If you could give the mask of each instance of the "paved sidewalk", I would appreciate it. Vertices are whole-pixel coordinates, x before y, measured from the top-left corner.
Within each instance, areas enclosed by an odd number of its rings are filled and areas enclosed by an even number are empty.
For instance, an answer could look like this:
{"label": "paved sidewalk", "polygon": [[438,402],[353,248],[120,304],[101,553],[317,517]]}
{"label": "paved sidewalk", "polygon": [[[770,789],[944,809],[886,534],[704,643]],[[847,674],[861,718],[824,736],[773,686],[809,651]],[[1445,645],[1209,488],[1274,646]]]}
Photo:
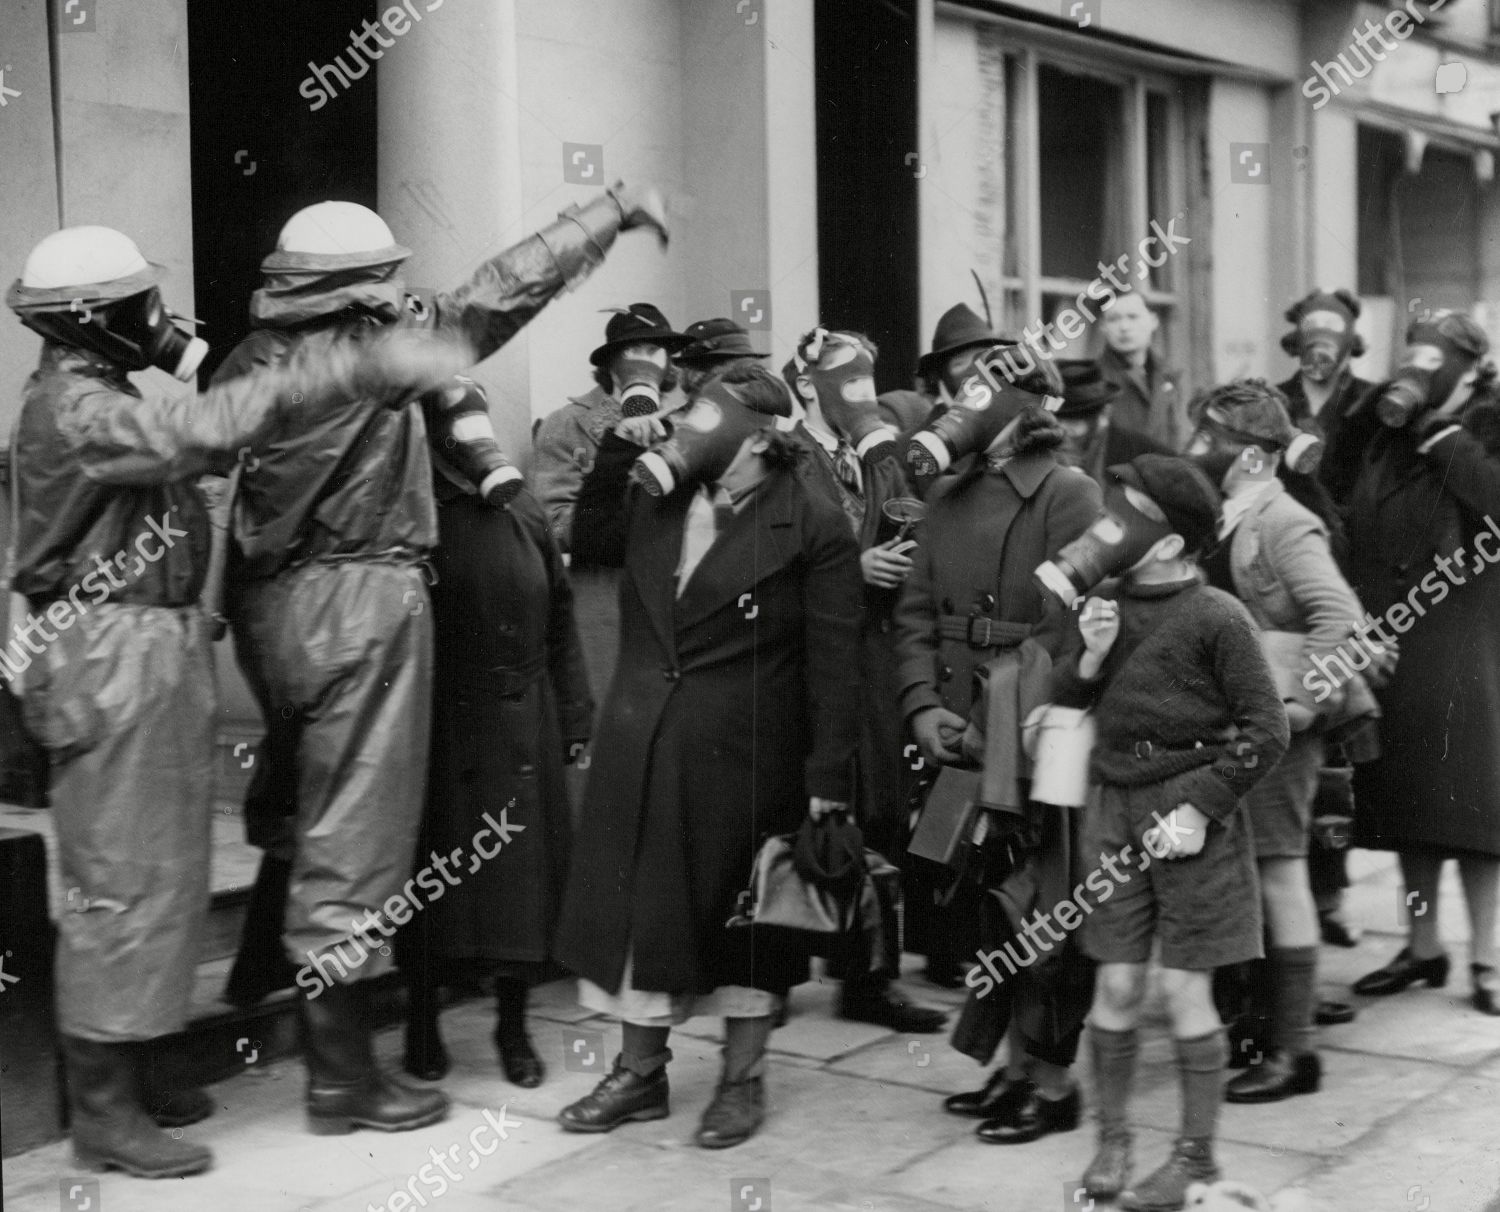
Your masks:
{"label": "paved sidewalk", "polygon": [[[777,1035],[768,1084],[771,1117],[761,1135],[737,1149],[714,1153],[695,1148],[690,1137],[712,1092],[718,1064],[716,1023],[696,1019],[674,1035],[673,1114],[668,1120],[625,1127],[607,1136],[566,1135],[551,1121],[558,1109],[590,1089],[598,1075],[564,1070],[565,1040],[608,1026],[572,1004],[570,986],[551,985],[536,994],[534,1036],[549,1065],[548,1081],[537,1091],[517,1090],[500,1078],[490,1038],[491,1009],[479,1001],[452,1008],[443,1019],[455,1071],[444,1084],[456,1101],[449,1121],[415,1133],[314,1138],[302,1130],[300,1063],[249,1064],[244,1075],[213,1088],[221,1110],[186,1133],[216,1149],[217,1166],[207,1177],[161,1182],[76,1174],[65,1144],[40,1149],[4,1163],[4,1208],[19,1212],[86,1212],[359,1212],[436,1206],[443,1212],[568,1212],[599,1207],[614,1212],[1062,1212],[1092,1145],[1091,1127],[1015,1149],[982,1146],[970,1136],[972,1124],[941,1113],[940,1096],[976,1084],[982,1071],[947,1047],[944,1036],[906,1037],[831,1017],[832,986],[817,983],[795,991],[793,1019]],[[1323,1031],[1324,1091],[1264,1107],[1225,1107],[1219,1157],[1227,1175],[1269,1191],[1301,1187],[1305,1206],[1337,1212],[1483,1212],[1500,1194],[1500,1023],[1469,1008],[1461,903],[1455,883],[1442,898],[1453,949],[1454,975],[1447,990],[1417,990],[1364,1005],[1356,1024]],[[1358,855],[1350,908],[1371,931],[1356,952],[1323,949],[1325,991],[1333,997],[1396,950],[1401,893],[1388,856]],[[1139,1166],[1152,1169],[1168,1149],[1178,1109],[1167,1040],[1159,1015],[1148,1030],[1135,1105]],[[434,1158],[448,1153],[456,1177],[443,1195],[419,1174]],[[958,997],[912,979],[911,988],[929,1000],[956,1006]],[[388,1064],[399,1060],[399,1031],[386,1032],[379,1043]],[[426,1204],[391,1198],[410,1181]],[[618,1032],[605,1031],[605,1055],[618,1049]],[[500,1142],[486,1112],[506,1127]],[[579,1064],[597,1039],[584,1039]]]}

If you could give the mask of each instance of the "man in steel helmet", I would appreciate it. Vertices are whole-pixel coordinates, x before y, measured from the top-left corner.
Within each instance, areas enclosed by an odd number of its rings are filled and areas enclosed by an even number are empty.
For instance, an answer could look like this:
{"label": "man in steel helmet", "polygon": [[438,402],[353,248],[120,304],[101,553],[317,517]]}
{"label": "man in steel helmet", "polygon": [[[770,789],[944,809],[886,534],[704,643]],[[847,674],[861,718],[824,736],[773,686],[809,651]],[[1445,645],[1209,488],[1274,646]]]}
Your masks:
{"label": "man in steel helmet", "polygon": [[[408,1089],[382,1074],[375,1063],[363,1009],[368,980],[393,966],[386,939],[420,900],[410,876],[427,773],[433,652],[432,617],[422,566],[438,540],[427,431],[420,404],[374,416],[353,393],[343,409],[308,425],[287,424],[243,475],[233,512],[230,611],[238,658],[268,726],[269,776],[284,783],[295,815],[281,820],[252,819],[252,839],[291,866],[283,941],[301,989],[309,1128],[318,1133],[419,1128],[445,1116],[448,1101],[441,1091]],[[406,296],[399,269],[408,256],[376,213],[350,203],[324,201],[292,216],[263,265],[264,283],[251,300],[253,331],[217,372],[221,381],[322,348],[347,332],[395,327],[437,330],[465,340],[475,363],[491,356],[554,297],[598,267],[620,231],[646,227],[667,239],[661,196],[618,185],[481,265],[466,282],[422,307]],[[432,859],[464,864],[485,856],[454,853]],[[528,844],[520,830],[510,845]]]}
{"label": "man in steel helmet", "polygon": [[31,607],[3,656],[5,678],[19,686],[28,729],[50,751],[53,812],[62,882],[71,892],[59,925],[56,968],[57,1011],[78,1162],[157,1179],[198,1173],[212,1164],[209,1150],[161,1132],[203,1118],[212,1108],[200,1090],[166,1096],[152,1081],[147,1042],[184,1028],[208,892],[214,702],[209,640],[200,600],[209,526],[196,478],[232,466],[237,449],[256,446],[290,412],[319,412],[327,397],[403,380],[416,391],[437,384],[444,370],[409,375],[388,360],[378,364],[345,345],[217,387],[203,396],[170,397],[127,377],[154,365],[189,381],[208,346],[174,326],[160,296],[161,266],[148,263],[127,236],[104,227],[76,227],[49,235],[33,251],[5,301],[44,341],[39,367],[28,381],[14,444],[18,500],[13,588]]}

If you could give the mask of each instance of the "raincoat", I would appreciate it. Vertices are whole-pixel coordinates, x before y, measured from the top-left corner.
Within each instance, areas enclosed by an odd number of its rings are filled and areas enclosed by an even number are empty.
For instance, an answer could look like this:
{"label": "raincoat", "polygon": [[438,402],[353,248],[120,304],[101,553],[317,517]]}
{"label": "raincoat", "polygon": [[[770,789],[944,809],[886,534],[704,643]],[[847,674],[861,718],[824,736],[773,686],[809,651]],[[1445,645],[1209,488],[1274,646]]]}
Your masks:
{"label": "raincoat", "polygon": [[[425,790],[431,715],[433,622],[424,565],[438,538],[428,440],[420,403],[374,413],[354,396],[313,423],[284,425],[245,471],[234,508],[229,609],[237,656],[268,727],[266,750],[294,768],[272,773],[266,785],[283,791],[264,802],[295,806],[295,816],[279,822],[252,820],[252,836],[293,858],[283,942],[305,988],[379,976],[395,962],[372,931],[389,901],[408,886]],[[256,328],[217,372],[221,380],[322,344],[350,325],[417,325],[463,337],[477,363],[493,354],[565,287],[575,284],[601,263],[620,228],[620,207],[604,196],[485,262],[459,289],[436,296],[430,309],[408,307],[393,265],[269,274],[250,304]]]}
{"label": "raincoat", "polygon": [[59,1028],[65,1035],[105,1042],[145,1040],[180,1030],[185,1022],[208,895],[215,697],[209,638],[197,604],[208,544],[208,522],[196,477],[231,466],[235,451],[262,438],[289,406],[281,375],[247,377],[198,397],[144,396],[121,369],[94,353],[46,343],[39,367],[27,383],[15,444],[18,505],[13,590],[25,595],[29,607],[1,659],[6,678],[19,686],[27,729],[49,751],[60,876],[67,893],[59,930],[56,977]]}

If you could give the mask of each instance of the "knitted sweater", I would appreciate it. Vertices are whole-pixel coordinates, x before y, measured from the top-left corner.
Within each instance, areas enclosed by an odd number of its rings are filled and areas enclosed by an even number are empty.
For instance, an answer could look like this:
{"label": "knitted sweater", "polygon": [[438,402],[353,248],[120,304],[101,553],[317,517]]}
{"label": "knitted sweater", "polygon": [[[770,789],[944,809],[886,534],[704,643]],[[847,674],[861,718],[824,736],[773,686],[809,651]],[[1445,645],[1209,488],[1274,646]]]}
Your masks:
{"label": "knitted sweater", "polygon": [[1194,579],[1162,585],[1136,586],[1127,580],[1106,585],[1092,595],[1118,601],[1121,629],[1095,680],[1084,680],[1078,673],[1084,644],[1076,622],[1053,674],[1053,701],[1065,707],[1093,707],[1098,731],[1091,771],[1097,781],[1120,786],[1143,786],[1184,776],[1173,792],[1220,823],[1233,815],[1237,801],[1278,762],[1289,742],[1288,722],[1252,621],[1239,601]]}

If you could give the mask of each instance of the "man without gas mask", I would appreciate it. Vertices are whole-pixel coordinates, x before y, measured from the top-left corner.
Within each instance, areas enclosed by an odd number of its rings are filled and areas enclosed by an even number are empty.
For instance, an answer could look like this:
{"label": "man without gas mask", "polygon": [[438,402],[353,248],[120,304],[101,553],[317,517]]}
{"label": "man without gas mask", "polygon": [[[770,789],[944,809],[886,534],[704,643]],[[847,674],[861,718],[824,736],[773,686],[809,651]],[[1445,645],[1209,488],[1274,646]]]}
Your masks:
{"label": "man without gas mask", "polygon": [[763,1051],[789,985],[806,979],[806,959],[780,954],[749,928],[728,926],[761,839],[795,831],[806,817],[849,808],[858,735],[860,591],[858,548],[845,515],[796,470],[800,447],[772,424],[791,410],[786,391],[764,367],[750,366],[711,381],[673,420],[670,437],[658,418],[625,419],[605,437],[579,500],[580,516],[615,521],[590,532],[609,537],[604,558],[623,565],[619,664],[600,718],[558,936],[556,959],[579,975],[582,1004],[623,1020],[622,1050],[611,1076],[558,1116],[566,1130],[596,1132],[668,1114],[669,1029],[692,1013],[725,1016],[724,1071],[696,1138],[706,1148],[736,1145],[757,1131],[764,1113]]}
{"label": "man without gas mask", "polygon": [[[40,365],[28,382],[14,446],[18,500],[14,589],[34,611],[15,646],[25,721],[52,756],[52,798],[61,880],[83,896],[59,921],[56,973],[57,1014],[66,1065],[74,1147],[80,1163],[155,1178],[195,1174],[211,1165],[209,1150],[162,1133],[209,1115],[212,1105],[203,1091],[163,1091],[156,1083],[146,1042],[179,1031],[185,1024],[207,904],[215,698],[208,626],[198,603],[206,572],[209,526],[198,477],[232,468],[237,451],[254,450],[292,416],[320,417],[341,395],[379,383],[430,386],[463,363],[453,351],[438,351],[434,365],[402,364],[397,344],[343,342],[198,394],[168,396],[127,376],[155,366],[189,382],[208,347],[175,326],[161,299],[162,266],[147,263],[127,236],[103,227],[79,227],[50,235],[35,248],[6,302],[44,341]],[[379,404],[370,402],[362,419],[373,421]]]}
{"label": "man without gas mask", "polygon": [[1121,387],[1121,395],[1114,405],[1114,417],[1124,425],[1148,435],[1172,451],[1180,450],[1190,431],[1180,373],[1167,367],[1152,346],[1160,325],[1159,317],[1138,292],[1131,291],[1121,294],[1100,320],[1106,346],[1095,360],[1103,377]]}
{"label": "man without gas mask", "polygon": [[[879,413],[873,375],[878,350],[866,336],[818,327],[801,337],[795,356],[793,383],[805,411],[792,432],[808,452],[802,462],[811,484],[844,513],[860,546],[865,605],[862,633],[862,683],[858,818],[867,843],[882,854],[898,861],[910,763],[902,760],[904,740],[891,618],[896,597],[912,566],[910,553],[920,538],[885,510],[891,502],[913,504],[896,443],[896,432]],[[836,973],[844,980],[839,1006],[842,1017],[881,1024],[906,1034],[940,1031],[946,1018],[940,1011],[915,1005],[892,987],[899,974],[899,950],[892,950],[876,973]],[[886,932],[893,949],[897,941],[895,929]],[[890,512],[901,515],[904,504],[895,504]]]}
{"label": "man without gas mask", "polygon": [[1337,506],[1345,504],[1363,450],[1340,440],[1344,420],[1369,392],[1372,385],[1354,374],[1349,363],[1365,353],[1365,343],[1355,328],[1362,309],[1359,299],[1346,289],[1330,292],[1315,290],[1291,306],[1284,315],[1295,326],[1280,339],[1283,350],[1300,361],[1298,372],[1278,386],[1287,399],[1292,422],[1322,435],[1328,447],[1317,473]]}
{"label": "man without gas mask", "polygon": [[[982,695],[980,671],[1011,677],[1021,665],[1021,644],[1033,639],[1050,653],[1062,640],[1067,616],[1033,585],[1032,571],[1086,529],[1099,513],[1100,489],[1087,475],[1059,464],[1055,453],[1065,437],[1047,405],[1057,403],[1055,371],[1045,362],[1015,384],[1001,379],[997,390],[975,374],[960,383],[952,406],[913,437],[907,455],[952,472],[933,482],[922,539],[895,613],[900,704],[928,770],[967,762],[961,741]],[[1045,987],[1025,973],[1001,995],[981,1000],[973,994],[959,1032],[992,1015],[988,1033],[970,1029],[969,1039],[988,1038],[990,1047],[974,1044],[969,1054],[985,1063],[1005,1029],[1000,1020],[1011,1007],[1008,1060],[979,1090],[955,1095],[944,1104],[951,1113],[981,1119],[980,1138],[995,1144],[1021,1144],[1077,1124],[1079,1101],[1071,1073],[1089,995],[1087,967],[1059,954],[1057,976]],[[1002,931],[993,894],[1012,874],[1003,864],[987,865],[964,880],[943,909],[935,908],[930,885],[925,902],[915,891],[908,899],[907,926],[930,961],[954,964],[999,946]],[[1046,816],[1041,842],[1026,860],[1034,871],[1066,863],[1066,809]],[[986,812],[996,838],[1014,813]]]}

